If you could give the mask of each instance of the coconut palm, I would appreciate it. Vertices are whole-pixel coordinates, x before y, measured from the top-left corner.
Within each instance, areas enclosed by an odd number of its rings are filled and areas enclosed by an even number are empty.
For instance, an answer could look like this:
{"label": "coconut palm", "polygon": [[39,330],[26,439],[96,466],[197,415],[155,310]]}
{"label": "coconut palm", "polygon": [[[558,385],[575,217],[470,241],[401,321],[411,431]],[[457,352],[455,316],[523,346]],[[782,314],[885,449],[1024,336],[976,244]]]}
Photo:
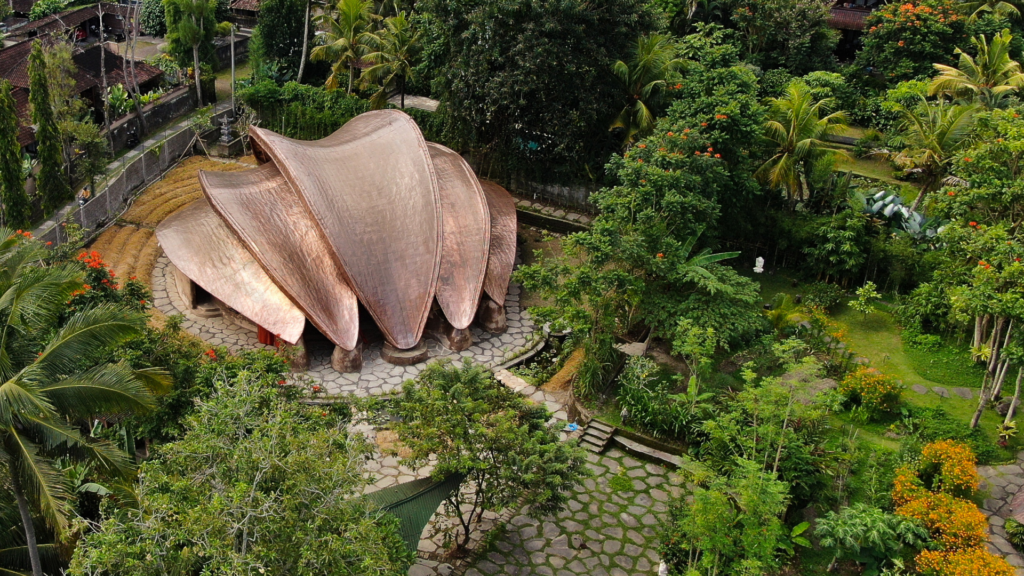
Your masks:
{"label": "coconut palm", "polygon": [[374,35],[367,37],[366,43],[370,50],[362,59],[370,66],[365,68],[361,77],[365,85],[379,85],[379,90],[370,97],[373,109],[383,108],[387,102],[389,91],[396,85],[401,95],[401,108],[404,108],[405,87],[407,80],[413,78],[414,72],[412,61],[419,48],[421,33],[413,28],[404,11],[397,15],[384,20],[385,27]]}
{"label": "coconut palm", "polygon": [[933,104],[929,103],[924,96],[920,96],[921,102],[919,106],[903,111],[903,121],[894,143],[903,150],[896,152],[882,152],[901,169],[920,175],[921,189],[910,210],[916,212],[926,195],[941,186],[948,173],[949,164],[958,153],[972,144],[972,131],[979,106],[975,104],[967,105],[952,104],[942,100]]}
{"label": "coconut palm", "polygon": [[971,39],[977,50],[976,58],[958,48],[954,52],[960,56],[957,68],[941,64],[933,64],[939,73],[932,81],[929,87],[929,94],[934,95],[940,94],[970,102],[975,101],[990,109],[1001,107],[1005,102],[1007,97],[1024,85],[1024,74],[1019,63],[1010,58],[1010,44],[1013,38],[1009,30],[1005,29],[993,37],[992,42],[988,43],[984,35]]}
{"label": "coconut palm", "polygon": [[754,174],[771,187],[785,189],[789,200],[793,202],[804,199],[805,184],[813,196],[811,176],[815,168],[827,164],[833,164],[840,158],[846,157],[846,152],[828,143],[825,138],[840,132],[847,124],[846,114],[842,111],[828,112],[837,103],[834,98],[815,100],[809,87],[800,81],[790,83],[782,97],[769,99],[770,109],[769,119],[765,124],[765,135],[775,148],[774,153]]}
{"label": "coconut palm", "polygon": [[368,29],[370,21],[378,17],[372,12],[373,6],[372,0],[339,0],[334,9],[317,17],[318,24],[324,29],[323,44],[314,48],[310,55],[312,61],[333,61],[332,71],[325,84],[328,90],[338,89],[341,76],[347,73],[348,79],[347,93],[351,94],[355,77],[355,70],[361,59],[369,51],[365,42],[374,35]]}
{"label": "coconut palm", "polygon": [[975,1],[962,3],[962,9],[964,13],[971,13],[970,19],[971,23],[975,21],[987,12],[999,16],[1015,19],[1019,19],[1021,15],[1020,7],[1022,3],[1018,0],[979,0]]}
{"label": "coconut palm", "polygon": [[682,63],[681,59],[676,58],[676,48],[670,36],[654,34],[639,37],[635,49],[628,64],[620,60],[614,64],[612,71],[624,88],[626,99],[625,105],[611,126],[611,130],[619,128],[624,129],[624,142],[626,146],[652,132],[655,122],[655,113],[653,109],[659,102],[669,77]]}
{"label": "coconut palm", "polygon": [[0,231],[0,280],[0,460],[4,465],[0,470],[0,485],[8,485],[13,493],[25,534],[24,541],[34,576],[42,576],[40,553],[33,518],[37,514],[55,534],[60,535],[67,529],[72,487],[54,459],[61,456],[91,462],[103,472],[122,476],[130,469],[126,454],[111,444],[84,437],[78,426],[98,416],[148,408],[155,402],[152,393],[165,387],[163,375],[152,371],[135,371],[123,363],[101,363],[102,353],[140,331],[146,319],[110,305],[99,305],[76,313],[58,326],[56,322],[73,290],[83,288],[81,271],[71,265],[44,266],[47,250],[4,227]]}

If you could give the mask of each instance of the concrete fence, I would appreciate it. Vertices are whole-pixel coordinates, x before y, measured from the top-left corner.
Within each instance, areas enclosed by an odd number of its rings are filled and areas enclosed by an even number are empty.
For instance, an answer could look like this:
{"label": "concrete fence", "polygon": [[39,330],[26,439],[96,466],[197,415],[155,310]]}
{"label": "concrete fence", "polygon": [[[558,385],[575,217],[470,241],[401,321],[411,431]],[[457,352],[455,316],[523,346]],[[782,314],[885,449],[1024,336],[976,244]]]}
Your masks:
{"label": "concrete fence", "polygon": [[[108,166],[106,177],[97,182],[97,192],[90,201],[83,206],[71,202],[56,215],[37,229],[35,235],[42,240],[59,244],[67,240],[62,223],[71,222],[82,226],[88,233],[108,223],[120,214],[137,191],[159,179],[163,173],[183,158],[192,155],[195,133],[186,122],[181,122],[150,135],[148,139],[131,152]],[[214,122],[222,114],[227,110],[214,115]]]}

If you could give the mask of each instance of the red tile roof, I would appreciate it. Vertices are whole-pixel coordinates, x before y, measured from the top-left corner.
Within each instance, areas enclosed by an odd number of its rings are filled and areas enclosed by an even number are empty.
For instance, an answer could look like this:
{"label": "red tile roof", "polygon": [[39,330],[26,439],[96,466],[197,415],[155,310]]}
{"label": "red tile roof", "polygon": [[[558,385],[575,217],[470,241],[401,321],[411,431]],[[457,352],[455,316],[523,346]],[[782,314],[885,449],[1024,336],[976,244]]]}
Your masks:
{"label": "red tile roof", "polygon": [[836,29],[861,30],[865,28],[866,19],[870,15],[871,11],[866,9],[856,9],[837,7],[833,7],[830,11],[830,16],[828,22],[829,26]]}
{"label": "red tile roof", "polygon": [[[18,37],[30,35],[33,30],[38,35],[48,34],[73,28],[99,16],[99,11],[95,4],[49,15],[38,20],[32,21],[22,26],[11,30],[10,35]],[[117,4],[102,3],[104,14],[118,14],[125,17],[130,15],[131,7]]]}
{"label": "red tile roof", "polygon": [[[131,79],[130,64],[126,59],[107,48],[103,48],[97,44],[73,55],[74,62],[80,70],[85,72],[95,79],[96,85],[102,86],[100,59],[101,48],[107,51],[104,63],[108,87],[117,84],[129,84]],[[141,61],[136,61],[135,66],[136,77],[140,85],[160,76],[163,72],[158,68]]]}
{"label": "red tile roof", "polygon": [[230,6],[233,9],[245,10],[255,12],[259,12],[259,6],[260,0],[234,0]]}
{"label": "red tile roof", "polygon": [[[0,77],[9,80],[15,87],[29,88],[28,61],[35,39],[20,42],[4,49],[0,50]],[[97,84],[96,79],[83,70],[77,69],[74,75],[77,92],[80,93]],[[45,43],[52,43],[58,40],[48,37],[37,39]]]}

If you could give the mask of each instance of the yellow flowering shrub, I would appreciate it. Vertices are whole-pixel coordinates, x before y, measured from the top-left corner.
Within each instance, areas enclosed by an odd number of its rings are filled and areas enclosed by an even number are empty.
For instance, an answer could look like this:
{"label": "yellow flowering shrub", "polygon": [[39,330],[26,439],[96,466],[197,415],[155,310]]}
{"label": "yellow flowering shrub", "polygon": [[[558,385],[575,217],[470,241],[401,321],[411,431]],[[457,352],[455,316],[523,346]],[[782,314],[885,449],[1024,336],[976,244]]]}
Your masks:
{"label": "yellow flowering shrub", "polygon": [[885,374],[873,368],[862,367],[846,375],[839,387],[840,392],[870,412],[882,411],[887,412],[894,410],[899,403],[903,387],[893,376]]}
{"label": "yellow flowering shrub", "polygon": [[960,442],[949,440],[944,440],[931,443],[924,447],[922,451],[920,474],[932,476],[932,488],[941,492],[964,498],[970,498],[978,490],[980,481],[975,464],[975,456],[969,446]]}
{"label": "yellow flowering shrub", "polygon": [[894,504],[898,507],[906,504],[921,497],[928,492],[924,487],[917,475],[917,471],[911,467],[907,466],[903,466],[897,469],[894,481],[894,487],[891,496]]}
{"label": "yellow flowering shrub", "polygon": [[946,551],[923,550],[916,558],[917,569],[919,573],[925,576],[1015,576],[1015,570],[1004,558],[991,554],[982,545],[964,550]]}
{"label": "yellow flowering shrub", "polygon": [[918,520],[929,530],[934,541],[947,551],[967,549],[983,545],[987,540],[987,518],[972,502],[947,494],[922,491],[919,497],[897,507],[895,514]]}

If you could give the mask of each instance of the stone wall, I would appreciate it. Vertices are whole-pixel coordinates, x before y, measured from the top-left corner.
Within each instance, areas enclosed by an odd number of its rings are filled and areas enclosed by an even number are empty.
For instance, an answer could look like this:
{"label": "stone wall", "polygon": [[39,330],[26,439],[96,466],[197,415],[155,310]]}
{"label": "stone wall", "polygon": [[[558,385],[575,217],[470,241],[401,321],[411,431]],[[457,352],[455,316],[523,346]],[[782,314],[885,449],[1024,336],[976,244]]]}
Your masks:
{"label": "stone wall", "polygon": [[[112,165],[105,186],[99,187],[92,200],[83,206],[74,206],[64,214],[64,219],[82,225],[88,232],[108,222],[119,214],[136,191],[160,178],[163,173],[183,157],[191,154],[194,134],[191,129],[176,126],[173,131],[159,132],[120,161]],[[60,221],[53,220],[44,225],[37,235],[42,241],[51,241],[58,244],[66,240]]]}
{"label": "stone wall", "polygon": [[532,182],[522,178],[514,178],[507,189],[521,196],[574,208],[586,212],[596,212],[596,208],[589,200],[590,195],[599,188],[595,185],[589,185],[577,184],[571,185],[543,184]]}
{"label": "stone wall", "polygon": [[[215,39],[215,54],[221,70],[225,70],[230,69],[231,61],[231,48],[230,37],[224,37]],[[247,60],[248,56],[250,36],[241,34],[236,31],[235,36],[235,57],[236,65]]]}
{"label": "stone wall", "polygon": [[[196,108],[196,94],[194,88],[190,85],[184,85],[176,88],[161,96],[158,102],[145,106],[142,111],[148,126],[152,127],[162,125],[192,111]],[[128,135],[133,129],[138,136],[142,132],[137,114],[133,112],[112,123],[110,131],[115,152],[125,148]]]}

